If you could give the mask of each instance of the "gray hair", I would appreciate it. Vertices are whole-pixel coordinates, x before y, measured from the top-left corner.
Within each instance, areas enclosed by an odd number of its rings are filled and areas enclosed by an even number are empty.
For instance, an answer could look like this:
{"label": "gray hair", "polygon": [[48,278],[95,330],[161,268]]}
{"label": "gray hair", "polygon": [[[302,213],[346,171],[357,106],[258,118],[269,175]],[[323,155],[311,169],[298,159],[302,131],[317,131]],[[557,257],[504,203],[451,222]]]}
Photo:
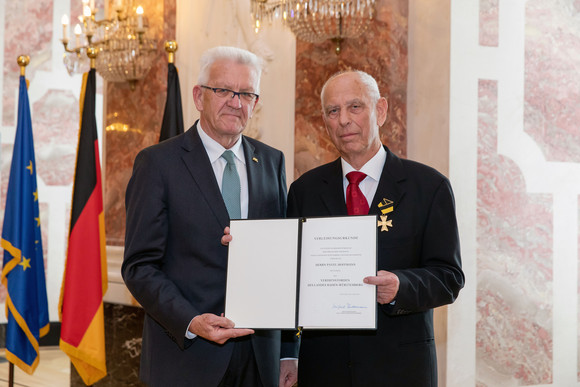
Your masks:
{"label": "gray hair", "polygon": [[251,52],[240,48],[227,46],[217,46],[209,49],[203,53],[200,59],[200,72],[198,78],[198,85],[205,85],[209,80],[210,70],[213,63],[219,60],[228,60],[251,67],[256,72],[257,78],[257,88],[256,93],[259,93],[260,80],[262,69],[262,62],[260,58]]}
{"label": "gray hair", "polygon": [[334,79],[339,76],[350,73],[356,74],[361,82],[365,87],[373,105],[377,105],[376,104],[381,97],[378,85],[376,81],[372,76],[365,72],[360,70],[344,70],[336,73],[331,76],[325,83],[322,88],[320,96],[322,108],[324,112],[324,96],[327,85]]}

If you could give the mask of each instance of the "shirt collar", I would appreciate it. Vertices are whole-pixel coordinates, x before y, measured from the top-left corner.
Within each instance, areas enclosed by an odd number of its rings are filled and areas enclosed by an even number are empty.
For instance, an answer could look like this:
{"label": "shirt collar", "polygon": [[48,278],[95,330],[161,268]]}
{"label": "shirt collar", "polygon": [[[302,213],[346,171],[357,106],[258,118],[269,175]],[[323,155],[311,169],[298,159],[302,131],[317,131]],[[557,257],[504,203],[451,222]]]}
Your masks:
{"label": "shirt collar", "polygon": [[[383,146],[381,146],[377,152],[359,171],[364,173],[376,181],[379,181],[381,175],[387,158],[387,154]],[[343,178],[346,178],[346,174],[352,171],[357,171],[352,166],[341,157],[341,161],[343,176]]]}
{"label": "shirt collar", "polygon": [[[212,164],[221,157],[221,156],[226,149],[220,144],[209,136],[201,127],[201,123],[199,121],[197,124],[197,130],[203,145],[205,149]],[[240,134],[240,137],[236,143],[230,148],[229,148],[234,154],[238,160],[245,164],[245,158],[243,154],[242,143],[242,137]]]}

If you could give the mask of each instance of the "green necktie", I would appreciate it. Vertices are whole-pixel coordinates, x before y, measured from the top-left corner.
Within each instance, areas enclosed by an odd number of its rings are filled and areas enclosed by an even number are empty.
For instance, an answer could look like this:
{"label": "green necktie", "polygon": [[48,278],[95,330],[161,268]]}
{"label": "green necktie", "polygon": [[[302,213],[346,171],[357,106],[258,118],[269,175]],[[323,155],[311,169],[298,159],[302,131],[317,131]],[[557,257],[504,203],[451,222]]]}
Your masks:
{"label": "green necktie", "polygon": [[241,211],[240,198],[241,188],[239,176],[236,167],[234,159],[235,156],[231,150],[226,150],[221,156],[228,162],[224,170],[222,181],[222,195],[228,211],[230,219],[241,219]]}

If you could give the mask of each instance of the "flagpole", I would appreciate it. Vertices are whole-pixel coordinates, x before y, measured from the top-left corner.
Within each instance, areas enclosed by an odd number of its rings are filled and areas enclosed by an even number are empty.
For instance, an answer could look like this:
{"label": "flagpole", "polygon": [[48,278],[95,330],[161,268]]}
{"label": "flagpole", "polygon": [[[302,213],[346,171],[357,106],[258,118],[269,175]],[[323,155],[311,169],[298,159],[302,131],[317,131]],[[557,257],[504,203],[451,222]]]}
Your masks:
{"label": "flagpole", "polygon": [[14,385],[14,364],[11,362],[9,362],[9,382],[8,386],[11,387],[15,386]]}
{"label": "flagpole", "polygon": [[160,133],[159,142],[163,141],[171,137],[184,133],[183,120],[183,115],[178,72],[175,63],[175,53],[179,47],[175,40],[170,40],[165,42],[164,48],[167,53],[168,64],[167,83],[167,93],[166,100]]}
{"label": "flagpole", "polygon": [[177,52],[178,47],[177,42],[173,40],[168,40],[170,41],[166,41],[164,46],[165,50],[168,54],[168,63],[174,63],[175,55],[176,50]]}
{"label": "flagpole", "polygon": [[96,60],[98,52],[97,49],[91,46],[87,50],[87,55],[90,59],[90,67],[91,69],[95,69],[96,67]]}
{"label": "flagpole", "polygon": [[[30,57],[27,55],[21,55],[17,57],[17,62],[20,68],[20,76],[25,76],[25,69],[27,65],[28,65],[30,61]],[[9,362],[9,378],[8,385],[9,387],[13,387],[14,385],[14,364],[11,362]]]}

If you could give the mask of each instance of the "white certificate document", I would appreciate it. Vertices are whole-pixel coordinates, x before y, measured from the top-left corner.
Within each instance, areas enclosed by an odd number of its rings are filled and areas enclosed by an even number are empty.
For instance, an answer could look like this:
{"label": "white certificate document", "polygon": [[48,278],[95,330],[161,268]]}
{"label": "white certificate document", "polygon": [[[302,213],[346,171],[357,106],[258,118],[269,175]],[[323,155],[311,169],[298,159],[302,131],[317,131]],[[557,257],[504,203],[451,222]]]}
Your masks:
{"label": "white certificate document", "polygon": [[376,253],[377,249],[376,234],[377,221],[375,216],[350,216],[331,218],[309,218],[303,223],[299,299],[299,326],[304,328],[345,329],[376,329],[376,286],[362,283],[365,276],[376,276]]}
{"label": "white certificate document", "polygon": [[230,233],[233,238],[229,245],[228,258],[225,316],[234,322],[236,328],[269,329],[290,329],[296,326],[297,271],[298,267],[298,245],[299,219],[267,219],[265,220],[231,220],[230,225]]}
{"label": "white certificate document", "polygon": [[363,284],[364,277],[376,275],[377,263],[376,216],[359,216],[288,219],[245,220],[232,220],[230,226],[230,232],[233,238],[229,245],[226,294],[225,316],[233,321],[237,328],[272,329],[292,329],[300,326],[306,329],[376,329],[376,286]]}

